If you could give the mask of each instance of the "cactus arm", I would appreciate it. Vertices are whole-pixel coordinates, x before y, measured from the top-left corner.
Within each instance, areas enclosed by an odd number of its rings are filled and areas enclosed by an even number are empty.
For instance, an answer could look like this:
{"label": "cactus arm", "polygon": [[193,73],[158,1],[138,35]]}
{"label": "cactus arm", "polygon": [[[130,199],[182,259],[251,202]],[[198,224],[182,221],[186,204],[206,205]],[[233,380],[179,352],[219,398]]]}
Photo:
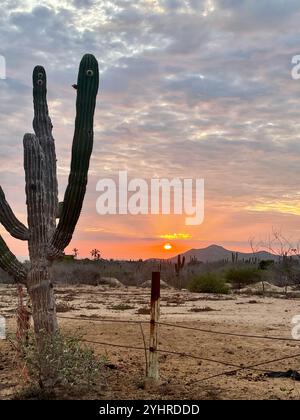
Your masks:
{"label": "cactus arm", "polygon": [[30,259],[33,261],[44,258],[46,253],[48,232],[47,225],[47,205],[45,189],[45,159],[43,151],[36,136],[32,134],[25,134],[23,142],[24,146],[24,164],[26,188],[27,205],[28,215],[28,225],[30,233],[29,244],[29,249]]}
{"label": "cactus arm", "polygon": [[7,245],[0,234],[0,267],[10,275],[13,277],[16,282],[22,283],[26,283],[27,272],[24,266],[19,262],[15,256],[9,249]]}
{"label": "cactus arm", "polygon": [[77,88],[76,114],[75,127],[72,150],[71,170],[67,187],[64,198],[62,211],[58,225],[50,243],[48,257],[51,259],[59,256],[70,242],[80,215],[86,190],[88,170],[93,144],[93,126],[94,114],[99,83],[99,74],[98,63],[96,59],[93,55],[87,54],[81,60],[78,77]]}
{"label": "cactus arm", "polygon": [[4,193],[0,185],[0,222],[11,235],[16,238],[24,241],[28,240],[29,236],[29,232],[26,226],[19,221],[14,214],[11,208],[6,200]]}
{"label": "cactus arm", "polygon": [[56,161],[55,142],[52,133],[52,123],[49,114],[47,100],[47,78],[45,69],[41,66],[35,66],[33,73],[33,96],[34,112],[33,127],[45,157],[45,189],[47,206],[46,221],[48,228],[48,239],[52,236],[56,228],[56,218],[58,210],[58,187]]}

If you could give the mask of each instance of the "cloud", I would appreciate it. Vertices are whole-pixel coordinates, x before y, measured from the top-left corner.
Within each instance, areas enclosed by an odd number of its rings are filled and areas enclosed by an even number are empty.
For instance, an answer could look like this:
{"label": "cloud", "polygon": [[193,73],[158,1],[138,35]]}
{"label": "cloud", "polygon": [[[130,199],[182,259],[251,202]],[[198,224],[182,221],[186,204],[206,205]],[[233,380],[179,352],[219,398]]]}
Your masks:
{"label": "cloud", "polygon": [[279,27],[283,27],[287,25],[292,21],[300,11],[300,3],[296,0],[217,0],[218,9],[220,14],[220,18],[224,16],[224,27],[233,31],[242,32],[250,32],[261,31],[263,36],[263,32],[278,32]]}

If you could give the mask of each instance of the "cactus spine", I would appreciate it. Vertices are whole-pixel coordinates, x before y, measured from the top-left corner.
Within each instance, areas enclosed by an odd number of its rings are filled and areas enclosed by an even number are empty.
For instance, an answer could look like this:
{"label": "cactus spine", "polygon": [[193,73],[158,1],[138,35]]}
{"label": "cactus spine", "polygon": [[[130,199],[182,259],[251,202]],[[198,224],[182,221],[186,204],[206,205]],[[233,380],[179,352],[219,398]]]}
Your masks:
{"label": "cactus spine", "polygon": [[[32,302],[32,308],[35,330],[38,337],[42,331],[52,334],[58,330],[56,315],[53,288],[49,267],[53,259],[63,254],[64,249],[70,242],[80,215],[86,189],[89,163],[93,145],[93,121],[99,82],[99,76],[98,63],[94,56],[88,54],[82,58],[79,69],[77,88],[76,117],[72,153],[71,168],[68,185],[65,195],[63,206],[59,206],[56,167],[55,143],[52,134],[52,125],[48,110],[47,99],[47,81],[45,69],[40,66],[35,67],[33,74],[33,96],[34,112],[33,127],[35,134],[25,134],[23,142],[24,148],[24,164],[26,187],[26,196],[28,219],[28,228],[16,218],[6,199],[0,186],[0,222],[14,238],[28,241],[28,245],[31,264],[29,268],[20,263],[10,251],[2,237],[0,235],[0,267],[13,276],[16,282],[25,284]],[[58,226],[56,226],[56,218],[61,210]]]}

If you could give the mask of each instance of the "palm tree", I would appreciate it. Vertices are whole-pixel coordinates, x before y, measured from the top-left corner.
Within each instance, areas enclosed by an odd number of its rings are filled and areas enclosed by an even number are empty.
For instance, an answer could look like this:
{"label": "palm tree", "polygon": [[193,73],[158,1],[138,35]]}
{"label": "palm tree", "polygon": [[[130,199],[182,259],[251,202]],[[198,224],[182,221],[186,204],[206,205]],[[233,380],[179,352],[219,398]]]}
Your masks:
{"label": "palm tree", "polygon": [[73,250],[74,258],[76,259],[78,257],[79,253],[79,249],[75,248]]}
{"label": "palm tree", "polygon": [[97,249],[93,249],[90,253],[92,257],[94,260],[95,261],[99,261],[101,257],[100,251]]}

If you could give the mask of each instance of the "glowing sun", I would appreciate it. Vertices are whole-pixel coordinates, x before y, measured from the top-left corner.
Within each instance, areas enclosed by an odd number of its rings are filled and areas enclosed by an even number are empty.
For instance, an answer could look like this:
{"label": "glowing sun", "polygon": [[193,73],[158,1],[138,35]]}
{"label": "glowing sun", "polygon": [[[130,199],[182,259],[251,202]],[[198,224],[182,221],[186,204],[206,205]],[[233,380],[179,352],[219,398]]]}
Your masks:
{"label": "glowing sun", "polygon": [[169,251],[170,250],[172,249],[172,245],[169,243],[165,243],[167,244],[163,244],[165,245],[163,246],[165,250]]}

